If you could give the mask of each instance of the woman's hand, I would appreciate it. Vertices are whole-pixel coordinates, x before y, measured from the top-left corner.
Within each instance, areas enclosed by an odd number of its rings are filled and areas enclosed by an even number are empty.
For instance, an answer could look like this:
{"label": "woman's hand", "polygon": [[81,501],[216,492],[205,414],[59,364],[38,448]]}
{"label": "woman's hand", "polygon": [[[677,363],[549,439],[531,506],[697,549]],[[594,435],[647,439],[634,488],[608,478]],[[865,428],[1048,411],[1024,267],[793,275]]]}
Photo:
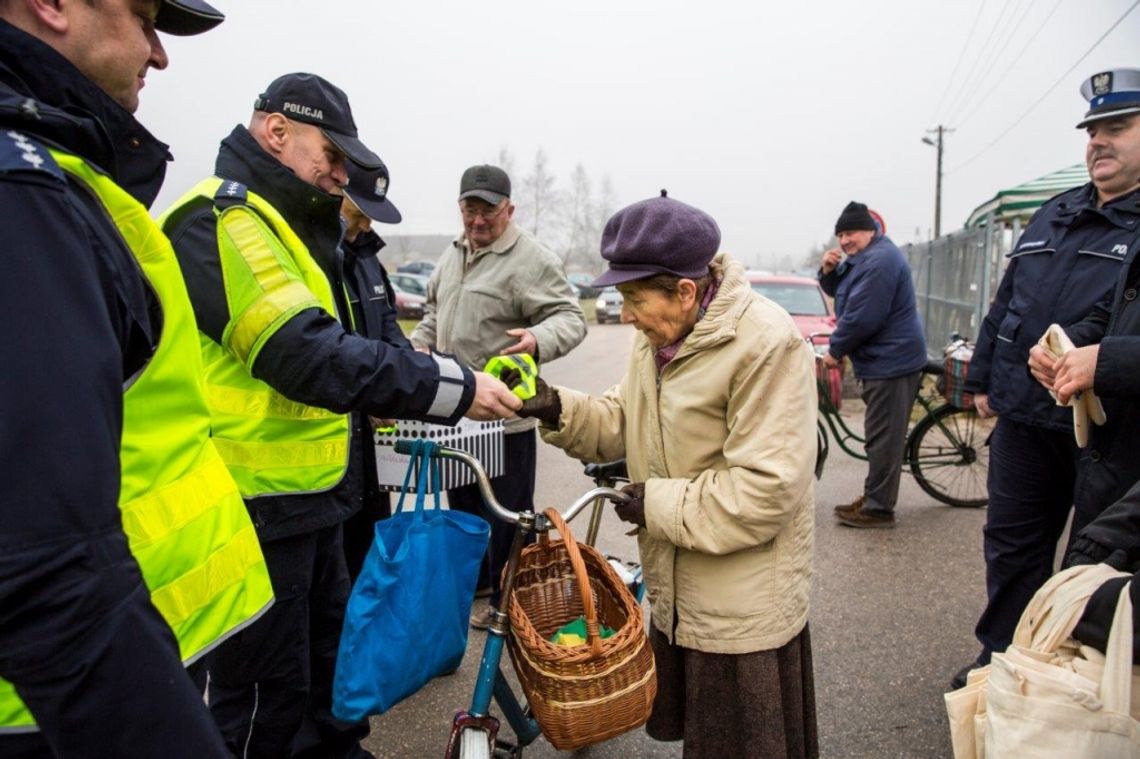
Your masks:
{"label": "woman's hand", "polygon": [[[535,377],[536,391],[534,397],[523,401],[521,409],[516,412],[518,416],[537,418],[549,427],[558,427],[562,409],[559,394],[540,377]],[[501,374],[502,381],[513,390],[521,381],[521,374],[516,369],[504,369]]]}
{"label": "woman's hand", "polygon": [[630,496],[630,501],[623,503],[615,504],[615,511],[620,520],[642,527],[646,527],[644,498],[645,490],[645,482],[627,484],[620,491]]}

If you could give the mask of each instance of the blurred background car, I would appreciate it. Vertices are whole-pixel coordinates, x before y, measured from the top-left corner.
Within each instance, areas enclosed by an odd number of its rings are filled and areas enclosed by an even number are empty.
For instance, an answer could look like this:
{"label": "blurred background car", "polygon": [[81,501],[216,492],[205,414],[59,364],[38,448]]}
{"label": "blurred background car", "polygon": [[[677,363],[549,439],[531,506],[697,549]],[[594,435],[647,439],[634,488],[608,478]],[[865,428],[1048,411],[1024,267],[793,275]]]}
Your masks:
{"label": "blurred background car", "polygon": [[621,321],[621,313],[624,300],[622,294],[613,287],[608,287],[601,290],[597,298],[595,306],[595,320],[600,324],[611,322],[617,323]]}
{"label": "blurred background car", "polygon": [[[811,339],[813,349],[818,357],[826,354],[829,344],[828,336],[835,329],[836,321],[833,305],[814,278],[788,275],[776,275],[760,272],[749,272],[747,275],[753,290],[783,307],[792,317],[805,341],[812,335],[821,335]],[[844,363],[825,372],[822,362],[817,361],[817,373],[825,381],[831,401],[839,409],[842,400]]]}
{"label": "blurred background car", "polygon": [[395,271],[400,272],[418,274],[426,276],[431,274],[435,267],[435,263],[430,261],[411,261],[399,265]]}
{"label": "blurred background car", "polygon": [[401,319],[412,320],[421,320],[424,314],[424,305],[427,299],[423,296],[408,292],[392,281],[393,290],[395,294],[397,317]]}
{"label": "blurred background car", "polygon": [[581,272],[567,274],[567,278],[572,286],[577,291],[579,299],[597,298],[600,293],[600,289],[595,287],[591,284],[594,278],[592,275]]}
{"label": "blurred background car", "polygon": [[428,277],[424,275],[402,272],[396,272],[389,275],[390,281],[396,286],[407,293],[426,297]]}

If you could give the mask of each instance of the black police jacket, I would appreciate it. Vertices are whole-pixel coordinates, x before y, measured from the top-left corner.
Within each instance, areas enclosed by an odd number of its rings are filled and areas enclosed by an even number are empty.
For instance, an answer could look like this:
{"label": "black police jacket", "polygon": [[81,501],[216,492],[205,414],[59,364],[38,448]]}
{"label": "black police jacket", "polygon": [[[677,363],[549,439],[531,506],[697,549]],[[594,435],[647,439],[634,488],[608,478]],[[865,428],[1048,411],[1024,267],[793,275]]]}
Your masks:
{"label": "black police jacket", "polygon": [[65,175],[46,150],[49,145],[82,157],[100,168],[143,204],[150,204],[161,183],[169,156],[168,149],[53,49],[0,19],[0,355],[4,355],[0,379],[0,677],[26,684],[29,667],[36,678],[71,677],[89,639],[115,627],[125,597],[143,586],[137,566],[127,546],[118,505],[123,388],[153,354],[160,328],[157,299],[146,285],[129,250],[92,194]]}
{"label": "black police jacket", "polygon": [[[360,508],[362,497],[362,415],[416,419],[453,425],[474,399],[474,376],[465,369],[463,394],[457,412],[447,419],[429,415],[439,380],[439,368],[431,357],[412,351],[395,349],[377,339],[364,338],[318,307],[299,312],[266,341],[253,368],[253,375],[292,400],[342,413],[351,413],[353,429],[347,474],[336,487],[323,493],[259,497],[246,501],[261,540],[273,540],[327,527],[341,522]],[[251,191],[266,199],[289,223],[329,278],[340,315],[349,313],[343,277],[336,255],[342,232],[338,199],[296,177],[290,170],[263,150],[244,127],[238,126],[222,141],[215,168],[215,175],[244,184]],[[229,317],[217,250],[216,221],[212,201],[201,199],[186,205],[165,225],[181,265],[200,330],[218,343]]]}
{"label": "black police jacket", "polygon": [[1109,505],[1121,498],[1140,478],[1140,322],[1140,308],[1136,303],[1140,284],[1140,262],[1136,258],[1140,247],[1140,188],[1112,204],[1130,215],[1124,220],[1128,227],[1128,235],[1122,235],[1119,245],[1126,248],[1126,255],[1113,292],[1092,309],[1085,319],[1064,327],[1077,346],[1100,343],[1093,386],[1105,409],[1107,420],[1104,426],[1091,425],[1089,445],[1082,453],[1074,496],[1076,531]]}
{"label": "black police jacket", "polygon": [[1072,430],[1071,409],[1057,406],[1052,396],[1028,373],[1028,352],[1052,323],[1068,324],[1083,318],[1095,304],[1111,291],[1133,238],[1140,213],[1131,199],[1119,199],[1097,209],[1096,189],[1091,183],[1053,197],[1034,215],[1009,255],[1009,262],[997,292],[980,329],[965,388],[972,393],[988,393],[990,406],[998,413],[1014,421],[1060,431]]}

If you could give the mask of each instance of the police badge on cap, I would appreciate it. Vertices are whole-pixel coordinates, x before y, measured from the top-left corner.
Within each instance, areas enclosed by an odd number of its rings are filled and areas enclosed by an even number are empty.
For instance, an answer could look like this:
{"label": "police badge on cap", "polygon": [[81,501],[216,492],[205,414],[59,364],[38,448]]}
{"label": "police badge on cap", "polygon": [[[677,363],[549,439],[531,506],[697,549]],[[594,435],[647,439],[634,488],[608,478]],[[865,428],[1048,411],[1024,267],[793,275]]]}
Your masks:
{"label": "police badge on cap", "polygon": [[1076,128],[1083,128],[1092,123],[1097,121],[1136,113],[1140,113],[1140,69],[1120,68],[1095,74],[1081,84],[1080,93],[1089,103],[1090,109]]}

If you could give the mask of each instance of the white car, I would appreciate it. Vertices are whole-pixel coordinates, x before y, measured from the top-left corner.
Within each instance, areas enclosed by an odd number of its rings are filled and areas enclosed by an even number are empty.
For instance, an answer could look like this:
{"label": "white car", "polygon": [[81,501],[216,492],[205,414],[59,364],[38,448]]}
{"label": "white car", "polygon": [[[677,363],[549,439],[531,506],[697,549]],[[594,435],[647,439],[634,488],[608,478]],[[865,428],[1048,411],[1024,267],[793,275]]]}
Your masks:
{"label": "white car", "polygon": [[600,324],[611,322],[617,323],[621,321],[621,313],[624,300],[622,294],[613,287],[608,287],[603,289],[595,304],[595,320]]}

